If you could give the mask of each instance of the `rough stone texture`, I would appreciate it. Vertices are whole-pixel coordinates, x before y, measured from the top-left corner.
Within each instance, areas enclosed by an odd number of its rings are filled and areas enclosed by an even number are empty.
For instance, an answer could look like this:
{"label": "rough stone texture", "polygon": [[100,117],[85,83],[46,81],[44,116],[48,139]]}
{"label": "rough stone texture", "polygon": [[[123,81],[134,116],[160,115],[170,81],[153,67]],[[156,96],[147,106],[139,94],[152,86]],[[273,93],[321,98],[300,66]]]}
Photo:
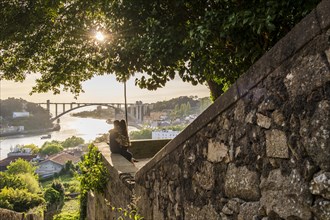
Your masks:
{"label": "rough stone texture", "polygon": [[210,219],[219,220],[221,219],[219,214],[218,214],[213,206],[214,205],[208,204],[199,209],[191,205],[187,205],[189,204],[185,205],[186,209],[185,215],[185,219],[194,220],[199,220]]}
{"label": "rough stone texture", "polygon": [[3,220],[44,220],[43,213],[40,214],[36,213],[35,214],[29,213],[22,213],[9,210],[1,208],[0,209],[0,219]]}
{"label": "rough stone texture", "polygon": [[324,0],[318,5],[316,9],[317,11],[318,20],[322,29],[326,29],[330,24],[330,12],[329,14],[330,8],[330,1],[328,0]]}
{"label": "rough stone texture", "polygon": [[202,187],[203,189],[207,190],[211,190],[214,186],[215,181],[214,180],[214,170],[213,165],[209,162],[205,162],[201,164],[200,171],[197,171],[193,176],[193,185]]}
{"label": "rough stone texture", "polygon": [[259,113],[257,113],[257,124],[262,127],[267,129],[270,128],[271,124],[271,118],[267,118],[269,117],[263,115]]}
{"label": "rough stone texture", "polygon": [[272,118],[275,124],[283,127],[284,125],[285,127],[285,119],[283,115],[279,110],[275,110],[272,114]]}
{"label": "rough stone texture", "polygon": [[325,183],[317,180],[318,175],[330,171],[330,146],[329,142],[330,110],[329,31],[329,13],[324,9],[329,7],[329,0],[322,2],[318,8],[312,12],[284,38],[251,67],[235,84],[180,134],[163,148],[147,165],[137,172],[136,177],[138,193],[142,199],[141,204],[142,215],[161,219],[297,219],[328,219],[329,208]]}
{"label": "rough stone texture", "polygon": [[266,149],[267,155],[268,157],[281,158],[287,158],[289,157],[288,152],[287,139],[285,133],[279,130],[274,129],[274,130],[264,132],[266,133]]}
{"label": "rough stone texture", "polygon": [[329,200],[317,199],[315,202],[314,207],[313,205],[312,210],[314,214],[317,218],[319,220],[329,220],[330,218],[330,202]]}
{"label": "rough stone texture", "polygon": [[250,171],[245,167],[236,167],[235,164],[230,164],[228,168],[227,173],[225,179],[225,194],[230,198],[236,197],[247,200],[254,201],[258,200],[260,198],[259,183],[259,177],[257,173],[252,171]]}
{"label": "rough stone texture", "polygon": [[292,217],[297,217],[303,219],[309,219],[312,217],[310,207],[312,203],[312,198],[307,187],[307,185],[296,170],[292,170],[291,174],[288,176],[283,176],[280,169],[275,169],[277,170],[272,170],[267,178],[262,178],[260,187],[261,191],[261,195],[260,204],[265,207],[267,215],[274,212],[282,218],[286,219],[291,216]]}
{"label": "rough stone texture", "polygon": [[258,216],[259,212],[260,204],[260,202],[245,202],[247,203],[243,203],[240,207],[239,216],[238,214],[237,220],[246,220],[250,219],[252,220],[254,216]]}
{"label": "rough stone texture", "polygon": [[316,195],[320,195],[324,198],[330,200],[330,172],[321,172],[316,175],[311,182],[310,186],[310,190],[312,194]]}
{"label": "rough stone texture", "polygon": [[219,162],[223,161],[228,163],[230,159],[229,160],[228,147],[223,143],[221,143],[214,139],[210,139],[208,143],[208,150],[207,159],[212,162]]}
{"label": "rough stone texture", "polygon": [[316,104],[316,108],[312,116],[312,117],[300,120],[301,125],[300,132],[302,139],[302,143],[307,151],[308,155],[313,158],[314,161],[323,169],[330,172],[330,110],[330,100],[323,100],[314,104]]}

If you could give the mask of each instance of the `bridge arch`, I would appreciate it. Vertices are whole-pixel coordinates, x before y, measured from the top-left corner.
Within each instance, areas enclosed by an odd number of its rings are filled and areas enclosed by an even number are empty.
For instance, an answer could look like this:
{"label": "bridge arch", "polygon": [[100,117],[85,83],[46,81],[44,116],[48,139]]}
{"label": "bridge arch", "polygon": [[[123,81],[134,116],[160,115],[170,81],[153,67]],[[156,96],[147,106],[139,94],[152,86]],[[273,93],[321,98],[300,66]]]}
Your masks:
{"label": "bridge arch", "polygon": [[[96,103],[92,103],[90,104],[85,104],[74,107],[64,112],[63,112],[56,116],[50,119],[53,123],[55,121],[64,115],[74,110],[85,107],[92,106],[102,106],[111,107],[116,110],[121,111],[119,112],[125,113],[125,111],[120,108],[115,107],[114,105],[108,104]],[[137,118],[133,115],[129,113],[127,114],[129,118],[131,118],[135,119]]]}

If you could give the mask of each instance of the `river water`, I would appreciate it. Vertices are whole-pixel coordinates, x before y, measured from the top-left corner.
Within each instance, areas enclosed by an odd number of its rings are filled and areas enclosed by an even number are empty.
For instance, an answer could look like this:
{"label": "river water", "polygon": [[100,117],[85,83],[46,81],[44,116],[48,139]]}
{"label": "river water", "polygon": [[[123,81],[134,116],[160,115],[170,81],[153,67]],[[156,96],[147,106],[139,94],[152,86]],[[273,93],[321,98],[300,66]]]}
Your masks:
{"label": "river water", "polygon": [[[43,134],[27,136],[19,135],[20,136],[2,137],[0,140],[0,160],[7,157],[7,153],[9,153],[11,148],[17,145],[35,144],[40,147],[41,147],[44,142],[54,140],[63,141],[71,136],[75,136],[80,137],[84,139],[86,143],[93,141],[97,137],[103,134],[108,132],[113,126],[112,124],[108,124],[105,120],[88,118],[83,118],[73,117],[69,115],[65,115],[61,117],[60,126],[61,124],[61,130],[47,133],[52,135],[50,139],[41,139],[40,137],[47,134]],[[137,129],[133,127],[128,127],[129,131]]]}

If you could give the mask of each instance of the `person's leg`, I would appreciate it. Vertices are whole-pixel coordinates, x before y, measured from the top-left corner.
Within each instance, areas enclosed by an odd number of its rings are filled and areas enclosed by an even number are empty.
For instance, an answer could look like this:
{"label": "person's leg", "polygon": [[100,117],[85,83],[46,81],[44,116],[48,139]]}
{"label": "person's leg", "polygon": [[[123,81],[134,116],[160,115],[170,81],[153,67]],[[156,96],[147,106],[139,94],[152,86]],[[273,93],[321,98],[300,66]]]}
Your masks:
{"label": "person's leg", "polygon": [[133,162],[132,159],[132,152],[131,154],[128,150],[122,149],[120,153],[123,157],[125,157],[128,161]]}

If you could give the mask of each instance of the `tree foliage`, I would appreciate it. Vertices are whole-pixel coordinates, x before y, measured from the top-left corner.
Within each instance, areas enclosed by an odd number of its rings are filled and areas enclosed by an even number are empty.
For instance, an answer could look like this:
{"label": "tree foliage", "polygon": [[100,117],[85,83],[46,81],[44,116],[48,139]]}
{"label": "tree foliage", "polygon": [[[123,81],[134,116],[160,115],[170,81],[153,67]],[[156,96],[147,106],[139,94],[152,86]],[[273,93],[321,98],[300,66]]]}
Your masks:
{"label": "tree foliage", "polygon": [[13,175],[24,174],[28,173],[27,174],[35,175],[36,166],[35,168],[32,164],[25,160],[21,158],[20,158],[15,161],[10,163],[7,167],[7,173]]}
{"label": "tree foliage", "polygon": [[3,188],[0,192],[0,207],[3,208],[10,209],[19,212],[25,212],[32,208],[33,208],[37,206],[42,205],[46,202],[45,201],[41,196],[29,192],[25,189],[23,189]]}
{"label": "tree foliage", "polygon": [[155,130],[150,128],[147,128],[143,129],[135,131],[131,131],[129,134],[129,136],[131,140],[146,139],[152,139],[152,131]]}
{"label": "tree foliage", "polygon": [[73,136],[66,139],[66,140],[61,143],[61,145],[65,148],[75,147],[81,144],[84,144],[84,139],[80,137]]}
{"label": "tree foliage", "polygon": [[[65,1],[61,0],[51,1],[39,1],[29,0],[19,1],[3,0],[0,4],[0,45],[1,49],[0,64],[1,78],[22,81],[29,72],[40,72],[41,76],[32,91],[44,92],[50,90],[59,93],[62,84],[64,90],[69,90],[76,94],[82,91],[81,82],[89,79],[96,74],[115,73],[118,80],[122,81],[139,72],[144,74],[136,82],[141,88],[154,89],[165,86],[166,82],[178,75],[182,80],[194,84],[207,82],[213,97],[217,97],[233,82],[257,59],[268,50],[314,7],[320,0],[293,1],[259,0],[252,1],[226,0],[198,0],[194,1],[182,0],[147,1],[143,0],[129,1],[116,0],[112,1],[99,0],[89,1]],[[93,36],[97,30],[106,33],[105,42],[96,42]]]}
{"label": "tree foliage", "polygon": [[63,202],[60,192],[59,192],[53,188],[52,187],[45,189],[44,197],[47,203],[49,204],[53,204]]}
{"label": "tree foliage", "polygon": [[27,184],[20,176],[8,174],[7,172],[0,172],[0,190],[6,187],[8,188],[21,189],[25,189],[27,188]]}
{"label": "tree foliage", "polygon": [[97,147],[92,144],[88,145],[89,150],[88,153],[84,155],[83,160],[79,164],[80,169],[82,174],[79,177],[81,190],[80,188],[81,193],[80,198],[80,219],[85,219],[87,212],[87,193],[91,190],[95,192],[104,193],[107,183],[109,179],[109,173],[107,169],[103,163],[101,154],[98,150]]}
{"label": "tree foliage", "polygon": [[46,141],[42,146],[39,151],[41,153],[39,154],[45,155],[49,155],[47,156],[51,155],[56,154],[60,152],[64,149],[60,142],[56,141],[54,141],[54,140],[50,142]]}
{"label": "tree foliage", "polygon": [[33,154],[37,154],[39,151],[39,149],[37,145],[33,144],[28,144],[26,145],[17,145],[14,147],[21,150],[21,151],[25,151],[23,149],[27,148],[30,149],[31,149],[31,153]]}
{"label": "tree foliage", "polygon": [[41,191],[38,180],[38,176],[30,173],[22,173],[18,175],[22,180],[25,184],[26,182],[26,186],[25,188],[30,192],[36,194],[40,192],[42,192]]}

